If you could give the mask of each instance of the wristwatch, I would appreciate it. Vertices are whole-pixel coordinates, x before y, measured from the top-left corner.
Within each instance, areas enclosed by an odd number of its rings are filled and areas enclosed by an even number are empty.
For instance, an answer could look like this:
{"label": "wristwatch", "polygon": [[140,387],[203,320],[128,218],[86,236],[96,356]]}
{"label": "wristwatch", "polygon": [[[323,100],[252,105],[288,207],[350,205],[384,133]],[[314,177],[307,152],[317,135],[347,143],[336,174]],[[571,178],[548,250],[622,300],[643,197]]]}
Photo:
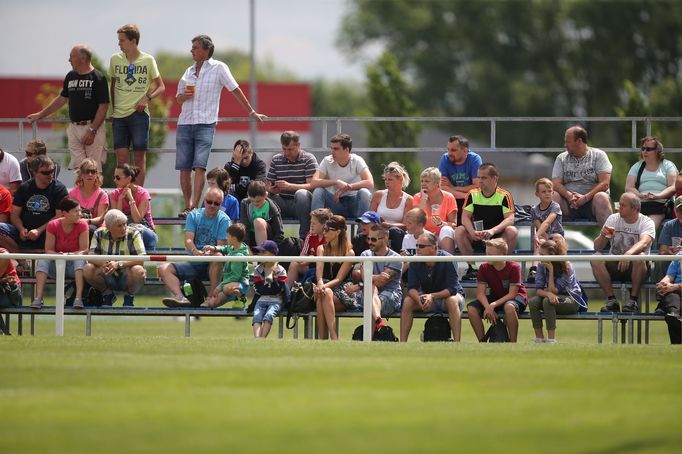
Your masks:
{"label": "wristwatch", "polygon": [[152,96],[148,94],[146,94],[147,99],[150,101],[152,100]]}
{"label": "wristwatch", "polygon": [[124,267],[124,265],[122,261],[118,261],[117,264],[118,269],[120,269]]}

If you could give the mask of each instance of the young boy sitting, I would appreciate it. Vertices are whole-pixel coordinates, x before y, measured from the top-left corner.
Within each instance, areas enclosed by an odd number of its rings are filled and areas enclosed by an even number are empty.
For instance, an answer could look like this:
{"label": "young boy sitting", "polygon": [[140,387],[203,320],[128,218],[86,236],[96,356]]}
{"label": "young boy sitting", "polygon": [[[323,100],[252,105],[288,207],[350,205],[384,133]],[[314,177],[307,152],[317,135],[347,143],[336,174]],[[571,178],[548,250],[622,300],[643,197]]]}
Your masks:
{"label": "young boy sitting", "polygon": [[[287,271],[275,261],[263,261],[256,267],[253,278],[255,294],[254,302],[255,306],[252,322],[254,338],[265,338],[269,333],[275,318],[280,312],[283,302],[289,299],[289,288],[287,284]],[[277,256],[279,252],[277,244],[273,241],[267,240],[252,249],[265,260],[269,257]]]}
{"label": "young boy sitting", "polygon": [[[527,293],[521,277],[521,268],[518,263],[510,261],[490,261],[482,264],[478,269],[477,278],[476,300],[467,305],[467,311],[470,323],[478,340],[482,341],[484,334],[483,317],[494,325],[497,321],[499,316],[504,316],[510,341],[516,343],[518,334],[518,314],[523,312],[527,305]],[[486,255],[507,255],[508,247],[503,237],[485,241]]]}
{"label": "young boy sitting", "polygon": [[[214,288],[202,306],[213,308],[221,306],[229,301],[234,301],[233,308],[241,309],[245,309],[245,300],[244,296],[249,288],[249,276],[248,263],[245,261],[232,261],[230,262],[225,262],[222,280],[215,289]],[[223,246],[204,246],[203,252],[207,255],[214,255],[217,253],[227,256],[250,256],[249,247],[243,242],[246,235],[246,230],[243,224],[235,223],[230,226],[227,231],[227,245]]]}
{"label": "young boy sitting", "polygon": [[[557,233],[563,236],[564,232],[562,224],[562,214],[560,205],[556,202],[552,200],[553,194],[553,184],[551,180],[547,178],[540,178],[535,182],[536,196],[539,200],[539,203],[531,208],[531,219],[535,228],[535,237],[531,239],[531,248],[535,254],[537,253],[539,246],[552,235]],[[537,261],[535,261],[529,269],[527,281],[534,284],[537,271]]]}

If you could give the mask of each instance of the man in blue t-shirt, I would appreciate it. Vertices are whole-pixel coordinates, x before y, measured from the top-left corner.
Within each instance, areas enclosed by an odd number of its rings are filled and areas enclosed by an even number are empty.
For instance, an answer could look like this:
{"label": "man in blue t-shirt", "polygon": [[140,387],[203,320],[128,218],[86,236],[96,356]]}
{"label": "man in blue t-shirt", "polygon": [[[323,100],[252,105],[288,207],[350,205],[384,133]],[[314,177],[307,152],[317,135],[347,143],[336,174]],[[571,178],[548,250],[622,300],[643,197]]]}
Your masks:
{"label": "man in blue t-shirt", "polygon": [[[204,246],[214,246],[227,244],[227,230],[231,223],[229,217],[220,209],[223,201],[223,192],[216,187],[208,189],[205,198],[205,208],[195,209],[188,214],[185,227],[185,246],[191,255],[197,256],[204,255]],[[158,268],[159,277],[173,294],[173,298],[163,298],[164,305],[168,300],[172,307],[189,303],[183,295],[181,289],[181,282],[190,280],[196,277],[203,281],[210,280],[210,289],[215,288],[219,281],[223,263],[215,262],[200,262],[170,263],[162,263]]]}
{"label": "man in blue t-shirt", "polygon": [[479,166],[483,163],[479,155],[469,150],[469,140],[462,136],[455,135],[450,137],[447,148],[448,152],[443,154],[438,167],[441,174],[441,186],[442,190],[452,193],[456,199],[458,208],[457,219],[457,225],[461,224],[461,216],[464,201],[469,191],[478,187],[478,178],[477,174]]}
{"label": "man in blue t-shirt", "polygon": [[[464,293],[457,274],[455,258],[453,256],[453,261],[439,262],[414,262],[410,264],[408,271],[408,292],[403,303],[400,322],[400,342],[406,342],[413,323],[413,315],[414,311],[431,312],[448,312],[448,318],[454,341],[459,343],[461,330],[461,312],[464,300]],[[451,256],[448,252],[438,249],[438,239],[432,232],[425,231],[416,239],[417,256]]]}

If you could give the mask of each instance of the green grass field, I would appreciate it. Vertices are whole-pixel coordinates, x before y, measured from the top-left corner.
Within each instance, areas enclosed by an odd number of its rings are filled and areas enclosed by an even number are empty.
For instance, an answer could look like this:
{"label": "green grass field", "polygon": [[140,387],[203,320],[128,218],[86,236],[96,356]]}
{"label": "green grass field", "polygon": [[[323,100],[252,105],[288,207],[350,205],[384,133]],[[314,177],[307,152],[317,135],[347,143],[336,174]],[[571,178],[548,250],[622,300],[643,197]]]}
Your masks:
{"label": "green grass field", "polygon": [[[249,320],[203,319],[192,323],[192,338],[184,338],[184,324],[167,318],[94,318],[92,337],[84,337],[84,318],[67,318],[65,338],[55,338],[52,317],[39,317],[36,336],[0,337],[0,403],[4,415],[0,430],[0,452],[227,452],[436,452],[677,452],[682,438],[682,349],[668,345],[663,323],[652,324],[652,345],[611,345],[610,326],[605,326],[605,344],[596,345],[596,322],[559,322],[560,345],[531,345],[532,332],[529,321],[522,321],[519,345],[478,345],[466,320],[462,344],[424,344],[418,341],[421,321],[415,324],[410,344],[359,343],[348,340],[335,343],[286,338],[251,339]],[[340,333],[347,340],[358,321],[344,320]]]}

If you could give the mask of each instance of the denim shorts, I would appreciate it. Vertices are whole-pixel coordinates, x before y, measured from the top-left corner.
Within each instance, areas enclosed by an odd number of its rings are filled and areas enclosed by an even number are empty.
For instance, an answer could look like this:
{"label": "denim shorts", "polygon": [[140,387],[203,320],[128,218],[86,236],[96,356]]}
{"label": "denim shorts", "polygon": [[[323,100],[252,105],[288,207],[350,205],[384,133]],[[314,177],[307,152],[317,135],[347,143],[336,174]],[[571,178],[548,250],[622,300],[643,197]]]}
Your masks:
{"label": "denim shorts", "polygon": [[[383,317],[389,317],[394,314],[399,313],[401,309],[403,296],[400,287],[392,290],[380,290],[378,295],[381,302],[381,306],[380,315]],[[363,291],[357,292],[357,302],[358,308],[362,308],[364,305],[364,295]]]}
{"label": "denim shorts", "polygon": [[106,283],[107,288],[113,291],[127,291],[128,287],[127,282],[127,272],[119,269],[116,273],[108,275],[103,274],[105,285]]}
{"label": "denim shorts", "polygon": [[[518,295],[512,300],[506,301],[504,305],[496,307],[495,312],[500,315],[504,315],[504,308],[507,304],[511,304],[515,307],[517,314],[523,313],[527,306],[528,302],[522,295]],[[482,303],[478,300],[474,300],[466,306],[471,307],[476,309],[481,316],[483,314],[485,309]]]}
{"label": "denim shorts", "polygon": [[171,265],[175,268],[176,275],[181,282],[189,280],[196,277],[203,281],[209,280],[209,262],[176,262]]}
{"label": "denim shorts", "polygon": [[252,325],[256,323],[262,324],[265,320],[271,324],[275,323],[274,322],[274,318],[279,314],[281,307],[281,302],[270,299],[266,299],[264,300],[260,300],[256,303],[255,307],[252,321]]}
{"label": "denim shorts", "polygon": [[213,142],[213,139],[216,127],[216,123],[210,124],[178,125],[176,131],[176,157],[175,170],[191,170],[197,168],[206,169]]}
{"label": "denim shorts", "polygon": [[44,231],[35,241],[25,241],[20,239],[20,236],[18,231],[14,225],[10,223],[0,223],[0,235],[8,237],[14,240],[20,249],[44,249],[45,239],[46,235]]}
{"label": "denim shorts", "polygon": [[129,149],[131,142],[133,151],[147,151],[149,147],[149,130],[150,120],[149,115],[145,112],[136,112],[127,117],[119,118],[113,118],[112,123],[113,143],[114,149]]}
{"label": "denim shorts", "polygon": [[[56,262],[53,260],[37,260],[35,272],[42,272],[48,275],[48,277],[53,279],[56,278]],[[65,276],[69,278],[75,278],[75,271],[84,269],[85,261],[81,260],[77,260],[75,261],[66,261]]]}
{"label": "denim shorts", "polygon": [[[425,312],[429,313],[442,313],[447,314],[448,312],[445,302],[447,298],[442,298],[440,299],[434,299],[432,305],[428,311]],[[463,309],[463,296],[460,300],[459,304],[460,313]],[[462,296],[461,294],[457,293],[456,295]]]}

